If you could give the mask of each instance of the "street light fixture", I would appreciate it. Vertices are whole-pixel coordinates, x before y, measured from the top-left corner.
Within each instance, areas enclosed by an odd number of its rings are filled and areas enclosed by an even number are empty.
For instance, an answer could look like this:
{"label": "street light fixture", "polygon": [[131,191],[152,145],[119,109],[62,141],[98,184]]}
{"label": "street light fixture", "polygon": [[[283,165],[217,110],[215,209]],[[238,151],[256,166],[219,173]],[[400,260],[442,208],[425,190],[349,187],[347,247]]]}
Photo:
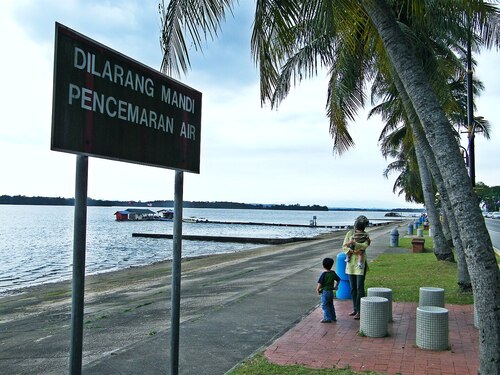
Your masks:
{"label": "street light fixture", "polygon": [[461,146],[459,146],[462,152],[462,157],[464,158],[466,167],[469,169],[469,173],[470,171],[470,162],[469,153],[465,147]]}

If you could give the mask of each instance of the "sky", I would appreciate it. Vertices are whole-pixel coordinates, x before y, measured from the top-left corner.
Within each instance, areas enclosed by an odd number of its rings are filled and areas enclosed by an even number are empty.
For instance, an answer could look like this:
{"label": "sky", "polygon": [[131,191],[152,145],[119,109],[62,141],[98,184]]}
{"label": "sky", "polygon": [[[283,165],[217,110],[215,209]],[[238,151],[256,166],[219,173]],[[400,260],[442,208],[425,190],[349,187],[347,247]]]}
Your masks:
{"label": "sky", "polygon": [[[218,39],[206,43],[202,53],[191,48],[191,69],[187,75],[175,78],[203,93],[200,174],[184,173],[184,201],[226,201],[246,203],[320,205],[333,207],[384,208],[421,208],[392,192],[396,174],[383,177],[383,171],[391,161],[383,159],[378,146],[378,138],[383,125],[379,117],[367,119],[370,103],[349,126],[356,146],[341,156],[334,155],[325,108],[327,93],[327,76],[322,73],[295,86],[277,110],[260,104],[258,72],[251,56],[250,41],[254,8],[254,1],[242,1],[227,18]],[[2,85],[0,96],[2,119],[0,127],[0,195],[74,197],[76,155],[50,150],[55,21],[60,23],[156,70],[160,69],[162,54],[160,43],[161,23],[157,0],[67,0],[1,0],[0,5],[0,33]],[[95,199],[148,201],[173,199],[175,171],[91,157],[89,161],[88,196]],[[498,71],[499,51],[486,51],[476,56],[478,65],[473,74],[484,82],[485,90],[476,101],[476,114],[485,117],[492,125],[491,140],[476,137],[476,181],[492,186],[500,186],[500,75]]]}

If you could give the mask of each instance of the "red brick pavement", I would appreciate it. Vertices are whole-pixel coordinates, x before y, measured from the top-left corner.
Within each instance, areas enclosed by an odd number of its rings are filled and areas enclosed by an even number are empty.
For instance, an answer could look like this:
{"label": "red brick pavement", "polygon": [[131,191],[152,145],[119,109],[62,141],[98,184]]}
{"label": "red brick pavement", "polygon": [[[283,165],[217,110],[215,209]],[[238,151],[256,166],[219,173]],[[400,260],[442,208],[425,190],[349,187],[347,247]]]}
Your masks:
{"label": "red brick pavement", "polygon": [[479,356],[478,331],[473,324],[473,305],[447,305],[449,325],[449,350],[441,351],[424,350],[416,347],[416,303],[393,303],[393,322],[389,324],[389,335],[381,339],[358,336],[359,321],[347,315],[352,309],[352,302],[348,300],[334,300],[337,314],[337,322],[329,324],[321,323],[322,313],[320,306],[265,350],[265,355],[270,362],[282,365],[297,364],[312,368],[350,368],[355,371],[374,371],[387,374],[416,375],[446,375],[457,374],[462,375],[477,374],[479,366]]}

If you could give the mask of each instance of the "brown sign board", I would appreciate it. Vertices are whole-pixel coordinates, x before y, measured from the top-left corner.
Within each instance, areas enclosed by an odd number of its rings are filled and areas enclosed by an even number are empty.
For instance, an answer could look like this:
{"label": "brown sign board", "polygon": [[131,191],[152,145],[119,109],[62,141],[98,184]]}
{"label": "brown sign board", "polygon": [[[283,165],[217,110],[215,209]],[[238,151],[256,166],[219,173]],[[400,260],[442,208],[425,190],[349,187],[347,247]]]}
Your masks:
{"label": "brown sign board", "polygon": [[198,173],[200,161],[201,116],[202,93],[197,91],[56,22],[51,149],[53,150]]}

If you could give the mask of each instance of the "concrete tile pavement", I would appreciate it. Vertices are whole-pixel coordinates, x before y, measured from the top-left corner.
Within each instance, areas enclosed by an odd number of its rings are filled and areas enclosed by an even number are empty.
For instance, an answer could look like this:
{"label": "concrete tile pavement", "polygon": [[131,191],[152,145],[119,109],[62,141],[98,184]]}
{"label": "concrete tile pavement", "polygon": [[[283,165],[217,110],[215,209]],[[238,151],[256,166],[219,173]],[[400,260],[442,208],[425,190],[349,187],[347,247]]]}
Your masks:
{"label": "concrete tile pavement", "polygon": [[355,371],[374,371],[392,375],[456,374],[461,375],[477,374],[479,366],[479,355],[478,332],[473,323],[473,307],[469,305],[445,305],[449,312],[449,339],[450,349],[443,351],[422,350],[415,345],[416,329],[416,303],[393,303],[393,321],[389,325],[389,336],[381,338],[362,337],[358,334],[360,321],[352,319],[348,314],[352,308],[351,300],[335,300],[338,322],[330,324],[321,324],[322,312],[319,307],[266,349],[264,354],[270,362],[282,365],[296,364],[312,368],[350,368]]}

